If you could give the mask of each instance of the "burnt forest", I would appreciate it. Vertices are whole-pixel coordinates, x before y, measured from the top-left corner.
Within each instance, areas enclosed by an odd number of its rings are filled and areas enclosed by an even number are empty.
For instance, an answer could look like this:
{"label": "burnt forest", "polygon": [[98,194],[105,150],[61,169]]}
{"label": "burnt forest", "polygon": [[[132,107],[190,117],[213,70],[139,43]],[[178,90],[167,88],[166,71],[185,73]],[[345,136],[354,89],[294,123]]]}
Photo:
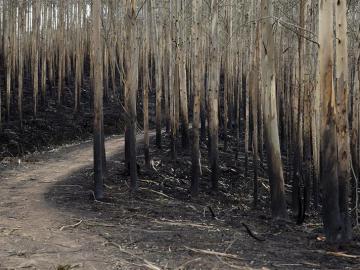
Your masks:
{"label": "burnt forest", "polygon": [[270,270],[360,270],[360,0],[0,0],[0,270],[70,270],[74,269],[99,270],[233,269]]}

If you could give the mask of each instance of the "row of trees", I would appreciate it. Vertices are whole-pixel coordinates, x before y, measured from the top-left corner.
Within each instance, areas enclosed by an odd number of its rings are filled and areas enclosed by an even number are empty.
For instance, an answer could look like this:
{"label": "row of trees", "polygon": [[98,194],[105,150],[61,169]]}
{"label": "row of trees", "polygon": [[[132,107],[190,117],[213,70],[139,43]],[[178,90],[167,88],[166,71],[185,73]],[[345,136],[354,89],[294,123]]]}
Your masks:
{"label": "row of trees", "polygon": [[[350,0],[349,7],[345,0],[301,0],[294,4],[287,1],[225,0],[179,0],[175,1],[155,0],[113,0],[23,1],[3,0],[1,21],[4,74],[5,118],[0,115],[1,123],[17,115],[21,127],[24,78],[30,78],[33,97],[33,113],[36,118],[40,102],[44,104],[51,94],[61,105],[64,87],[73,88],[74,114],[81,109],[81,89],[85,75],[90,70],[94,99],[94,141],[95,197],[100,200],[104,197],[103,182],[106,166],[103,121],[103,98],[120,98],[125,109],[126,131],[125,155],[133,193],[137,188],[136,137],[137,113],[141,111],[145,136],[145,162],[150,165],[149,120],[156,118],[156,146],[162,148],[162,131],[164,126],[171,139],[171,157],[177,159],[177,140],[181,137],[181,146],[192,150],[191,193],[195,197],[200,191],[201,164],[207,160],[200,155],[200,141],[208,140],[208,160],[211,170],[211,183],[214,190],[218,189],[219,173],[219,146],[229,151],[231,137],[236,139],[235,153],[244,153],[245,159],[244,175],[253,177],[253,190],[254,206],[258,201],[258,170],[261,164],[266,164],[270,183],[271,199],[271,211],[274,218],[287,218],[285,183],[292,184],[292,210],[301,220],[311,204],[316,210],[322,202],[326,236],[330,242],[351,240],[351,225],[358,222],[357,210],[358,194],[357,180],[360,172],[359,59],[360,50],[359,3]],[[148,111],[153,93],[156,112]],[[142,107],[136,106],[141,98]],[[354,215],[351,220],[350,209]],[[240,147],[242,140],[245,148]],[[250,159],[253,165],[250,171]]]}

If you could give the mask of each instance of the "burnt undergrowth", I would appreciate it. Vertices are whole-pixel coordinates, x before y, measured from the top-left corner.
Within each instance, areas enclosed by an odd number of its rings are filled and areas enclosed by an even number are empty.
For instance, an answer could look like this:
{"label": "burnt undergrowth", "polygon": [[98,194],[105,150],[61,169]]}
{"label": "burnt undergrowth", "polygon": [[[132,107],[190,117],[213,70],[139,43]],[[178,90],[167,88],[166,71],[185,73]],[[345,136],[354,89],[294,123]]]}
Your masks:
{"label": "burnt undergrowth", "polygon": [[265,171],[266,163],[259,170],[259,200],[257,208],[253,208],[252,193],[252,162],[249,158],[249,177],[244,176],[244,158],[242,154],[235,159],[235,144],[230,143],[230,151],[220,151],[220,182],[218,191],[211,191],[210,172],[207,162],[206,141],[201,144],[202,163],[201,192],[197,198],[193,198],[189,195],[191,163],[190,150],[183,149],[178,145],[178,159],[171,161],[171,154],[167,147],[171,140],[166,136],[163,141],[164,145],[163,150],[151,148],[152,159],[151,168],[144,168],[143,152],[139,151],[138,161],[140,166],[139,177],[139,191],[133,195],[129,194],[128,176],[121,153],[108,159],[108,172],[106,182],[106,200],[102,202],[94,201],[91,191],[93,187],[92,168],[86,168],[68,177],[51,188],[45,196],[48,203],[66,215],[71,214],[71,218],[64,223],[69,225],[81,223],[70,230],[85,230],[103,237],[105,245],[113,245],[115,254],[122,258],[122,267],[135,268],[141,264],[145,269],[147,263],[160,268],[207,269],[213,268],[222,269],[243,268],[258,269],[265,267],[272,269],[355,269],[360,257],[358,243],[354,242],[341,251],[334,251],[324,243],[321,223],[317,215],[310,213],[302,225],[296,225],[296,220],[273,221],[269,213],[269,187]]}

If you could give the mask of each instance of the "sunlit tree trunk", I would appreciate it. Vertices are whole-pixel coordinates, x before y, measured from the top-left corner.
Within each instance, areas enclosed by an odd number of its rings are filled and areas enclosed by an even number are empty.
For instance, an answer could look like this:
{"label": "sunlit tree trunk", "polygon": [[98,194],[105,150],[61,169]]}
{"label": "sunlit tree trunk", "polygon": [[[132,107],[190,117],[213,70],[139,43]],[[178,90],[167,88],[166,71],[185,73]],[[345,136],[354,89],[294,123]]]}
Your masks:
{"label": "sunlit tree trunk", "polygon": [[[11,78],[12,66],[11,57],[12,53],[11,40],[11,26],[12,16],[11,12],[12,8],[11,8],[13,3],[10,1],[8,2],[4,2],[5,6],[4,7],[4,13],[3,17],[4,23],[4,52],[6,75],[6,117],[8,121],[10,117],[10,113],[11,91]],[[0,116],[1,118],[1,114],[0,112]]]}
{"label": "sunlit tree trunk", "polygon": [[26,4],[24,1],[20,4],[19,9],[19,45],[18,66],[19,69],[18,74],[18,111],[19,117],[20,127],[22,130],[23,124],[23,112],[22,103],[23,99],[24,71],[24,54],[25,36],[24,38],[25,32],[25,26],[26,8]]}
{"label": "sunlit tree trunk", "polygon": [[[303,68],[304,76],[303,80],[304,82],[304,114],[303,136],[304,154],[304,212],[308,210],[310,206],[311,197],[312,179],[313,172],[312,151],[311,147],[312,143],[311,132],[311,117],[312,119],[311,105],[312,103],[311,96],[314,91],[314,84],[312,83],[313,65],[312,61],[313,57],[311,54],[314,44],[305,41],[304,58],[304,64]],[[310,27],[313,23],[312,17],[312,12],[311,1],[307,0],[304,4],[304,29],[302,32],[305,37],[306,33],[305,29],[311,28]]]}
{"label": "sunlit tree trunk", "polygon": [[202,62],[200,50],[200,43],[201,43],[199,31],[199,8],[202,1],[196,0],[192,0],[192,12],[193,16],[192,33],[192,44],[194,51],[193,67],[192,69],[194,73],[193,92],[193,118],[192,127],[193,131],[192,146],[192,172],[191,193],[193,196],[197,196],[199,192],[199,180],[201,172],[201,165],[199,144],[200,142],[200,136],[199,132],[200,126],[200,90],[202,86],[201,75],[200,76]]}
{"label": "sunlit tree trunk", "polygon": [[339,204],[338,166],[337,157],[336,111],[335,94],[333,83],[333,68],[334,64],[333,53],[333,1],[327,0],[319,0],[319,36],[320,48],[319,52],[320,58],[320,88],[322,99],[321,143],[321,182],[323,194],[323,214],[324,230],[328,242],[336,242],[340,239],[343,224],[341,222]]}
{"label": "sunlit tree trunk", "polygon": [[162,64],[162,53],[163,55],[162,46],[163,42],[159,34],[161,28],[159,28],[156,26],[152,12],[150,9],[150,17],[151,27],[154,28],[154,32],[151,43],[152,50],[156,51],[156,59],[154,59],[155,71],[155,77],[156,99],[156,144],[158,148],[161,148],[162,141],[161,137],[162,125],[162,74],[161,70]]}
{"label": "sunlit tree trunk", "polygon": [[[143,90],[143,100],[144,122],[144,152],[145,162],[146,166],[150,167],[149,139],[149,89],[150,85],[149,68],[149,54],[152,60],[153,55],[149,49],[149,42],[151,38],[151,15],[150,17],[152,7],[151,0],[149,0],[147,4],[146,18],[145,29],[145,39],[143,45],[143,84],[142,82]],[[149,52],[150,51],[150,55]]]}
{"label": "sunlit tree trunk", "polygon": [[261,24],[257,23],[256,30],[256,34],[255,45],[253,55],[253,63],[251,79],[251,84],[252,86],[250,90],[251,91],[252,109],[252,120],[253,124],[252,133],[253,149],[252,147],[253,155],[254,177],[253,192],[254,206],[257,207],[258,195],[258,100],[259,82],[260,76],[259,72],[260,60],[260,25]]}
{"label": "sunlit tree trunk", "polygon": [[336,17],[336,31],[337,35],[336,50],[336,80],[337,116],[338,158],[338,170],[339,192],[339,196],[340,216],[343,221],[344,228],[342,232],[342,240],[346,241],[351,240],[351,223],[349,209],[349,193],[351,174],[350,170],[351,166],[350,139],[349,135],[348,108],[349,97],[348,92],[348,79],[349,75],[348,68],[348,55],[347,20],[347,7],[346,0],[337,0],[335,11]]}
{"label": "sunlit tree trunk", "polygon": [[164,37],[165,41],[164,48],[165,53],[163,58],[163,62],[164,86],[164,117],[167,134],[170,132],[170,92],[172,88],[171,84],[172,78],[172,73],[171,75],[172,69],[171,63],[172,51],[172,43],[170,17],[169,12],[170,14],[170,5],[171,5],[170,1],[166,1],[165,7],[165,11],[163,12],[164,20]]}
{"label": "sunlit tree trunk", "polygon": [[[351,143],[351,152],[353,171],[352,198],[353,219],[355,220],[355,226],[359,226],[359,208],[358,210],[359,202],[359,196],[358,192],[359,182],[358,182],[360,171],[360,165],[359,167],[360,159],[360,143],[359,145],[360,138],[359,133],[360,135],[360,41],[358,44],[357,50],[354,61],[354,73],[353,98],[352,96],[353,104],[352,120]],[[359,26],[359,35],[360,33],[360,24]]]}
{"label": "sunlit tree trunk", "polygon": [[219,105],[219,85],[220,69],[218,37],[218,0],[211,0],[210,10],[211,10],[210,38],[209,44],[210,48],[210,53],[208,63],[209,72],[208,83],[208,87],[207,92],[209,97],[208,100],[209,129],[210,150],[209,159],[211,170],[211,176],[212,188],[217,191],[218,187],[219,167],[218,137],[219,121],[218,109]]}
{"label": "sunlit tree trunk", "polygon": [[46,97],[46,92],[47,82],[46,84],[47,78],[47,53],[48,55],[47,46],[47,42],[48,28],[47,30],[48,24],[48,4],[46,3],[42,5],[42,8],[43,18],[41,37],[41,90],[42,94],[41,96],[42,100],[42,104],[45,105]]}
{"label": "sunlit tree trunk", "polygon": [[39,73],[39,51],[38,47],[39,45],[38,38],[40,21],[40,17],[39,15],[40,11],[39,4],[40,4],[39,0],[36,0],[32,2],[32,62],[33,96],[33,109],[34,117],[37,117],[38,105],[39,79],[38,77]]}
{"label": "sunlit tree trunk", "polygon": [[284,181],[279,139],[277,113],[276,101],[275,68],[275,46],[272,25],[273,7],[271,1],[263,0],[261,2],[261,16],[266,19],[262,21],[262,47],[261,53],[263,61],[262,62],[262,83],[264,91],[264,117],[265,143],[267,155],[269,182],[270,180],[271,206],[272,216],[275,218],[287,218],[285,195]]}
{"label": "sunlit tree trunk", "polygon": [[233,120],[229,118],[229,97],[232,91],[232,69],[231,60],[233,56],[232,53],[232,39],[233,41],[232,32],[232,0],[229,0],[225,9],[225,13],[226,19],[225,25],[226,39],[227,43],[225,49],[224,77],[224,96],[223,100],[224,106],[223,118],[224,124],[223,128],[224,136],[224,150],[227,151],[228,145],[228,128],[229,120]]}
{"label": "sunlit tree trunk", "polygon": [[136,125],[137,121],[136,104],[136,100],[138,84],[138,47],[136,38],[137,24],[136,0],[127,0],[126,7],[127,12],[126,29],[126,60],[125,58],[126,66],[126,78],[125,87],[127,88],[126,93],[126,98],[127,119],[128,139],[127,141],[128,145],[129,161],[130,181],[130,187],[132,192],[136,191],[138,187],[137,178],[136,147]]}
{"label": "sunlit tree trunk", "polygon": [[170,119],[170,150],[172,159],[176,159],[176,140],[177,132],[176,125],[177,127],[176,118],[176,102],[177,80],[178,76],[177,75],[177,67],[176,63],[177,53],[177,49],[178,43],[176,33],[176,24],[177,18],[175,19],[173,18],[177,16],[176,11],[176,3],[169,2],[168,18],[170,30],[169,31],[169,36],[170,40],[166,41],[170,43],[171,50],[168,61],[169,65],[168,69],[169,75],[169,97]]}
{"label": "sunlit tree trunk", "polygon": [[181,23],[181,27],[179,35],[180,35],[179,54],[179,76],[180,98],[180,117],[181,123],[182,145],[185,148],[187,148],[189,143],[189,136],[188,131],[189,127],[188,108],[187,85],[186,62],[186,49],[185,44],[186,46],[185,33],[186,29],[185,6],[185,1],[179,0],[177,4],[180,4],[180,16],[179,20]]}
{"label": "sunlit tree trunk", "polygon": [[65,73],[65,30],[64,5],[65,5],[64,1],[60,1],[58,13],[59,13],[58,17],[59,21],[58,38],[58,42],[59,42],[58,46],[59,50],[58,63],[58,67],[57,65],[58,70],[57,99],[58,104],[60,105],[62,100],[62,96]]}
{"label": "sunlit tree trunk", "polygon": [[[312,152],[314,167],[313,192],[313,204],[315,209],[318,209],[319,203],[319,191],[320,167],[320,148],[321,130],[320,126],[321,121],[320,112],[321,111],[320,106],[320,56],[319,54],[316,60],[315,83],[313,98],[313,102],[312,111],[313,116],[311,120],[312,140]],[[318,0],[314,0],[313,6],[317,4]],[[318,22],[316,28],[318,30]]]}
{"label": "sunlit tree trunk", "polygon": [[81,27],[82,13],[82,6],[80,2],[78,2],[77,5],[77,13],[76,34],[76,38],[75,43],[76,43],[75,70],[75,88],[74,99],[75,97],[74,104],[74,112],[76,113],[79,111],[80,107],[80,99],[82,76],[82,49],[81,51],[82,45],[82,31]]}

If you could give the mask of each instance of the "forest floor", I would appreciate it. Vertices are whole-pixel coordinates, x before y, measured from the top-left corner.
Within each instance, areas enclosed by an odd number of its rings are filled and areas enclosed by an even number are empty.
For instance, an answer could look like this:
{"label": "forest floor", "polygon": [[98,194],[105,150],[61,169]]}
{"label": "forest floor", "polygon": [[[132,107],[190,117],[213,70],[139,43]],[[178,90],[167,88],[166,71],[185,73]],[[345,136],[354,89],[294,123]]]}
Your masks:
{"label": "forest floor", "polygon": [[[260,176],[260,199],[258,208],[253,210],[251,196],[252,180],[236,168],[243,168],[244,159],[235,160],[233,155],[225,152],[220,153],[221,168],[220,191],[213,193],[208,184],[210,170],[204,164],[200,196],[194,200],[188,194],[190,179],[190,151],[179,148],[178,159],[172,162],[169,151],[152,149],[152,169],[145,169],[142,165],[139,173],[140,189],[133,197],[129,195],[127,181],[128,177],[124,169],[123,155],[124,137],[116,136],[107,139],[106,144],[108,163],[108,174],[106,182],[106,202],[94,201],[92,195],[92,168],[93,150],[91,141],[63,147],[47,152],[26,156],[20,161],[16,159],[2,163],[0,170],[0,269],[190,269],[360,269],[360,245],[358,241],[337,252],[324,244],[321,229],[321,222],[316,218],[308,217],[303,225],[297,226],[293,221],[275,222],[270,219],[268,207],[268,183]],[[206,145],[202,145],[202,156],[206,165]],[[143,162],[143,157],[139,151],[139,163]],[[170,143],[167,137],[163,145]]]}

